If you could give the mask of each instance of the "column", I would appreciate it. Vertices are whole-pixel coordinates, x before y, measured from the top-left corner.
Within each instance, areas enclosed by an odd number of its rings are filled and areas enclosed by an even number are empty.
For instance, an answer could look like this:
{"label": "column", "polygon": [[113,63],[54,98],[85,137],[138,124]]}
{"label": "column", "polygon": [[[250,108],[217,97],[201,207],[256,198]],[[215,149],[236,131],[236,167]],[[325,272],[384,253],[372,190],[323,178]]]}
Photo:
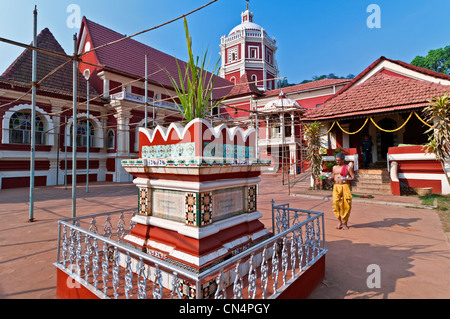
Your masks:
{"label": "column", "polygon": [[297,144],[295,143],[289,145],[289,154],[290,170],[290,174],[294,175],[297,174]]}
{"label": "column", "polygon": [[[349,148],[350,146],[349,135],[343,132],[342,133],[342,137],[343,141],[342,144],[343,148]],[[341,126],[345,131],[349,132],[350,128],[350,123],[345,123],[347,124],[341,124]]]}
{"label": "column", "polygon": [[125,109],[121,105],[116,107],[116,113],[114,116],[117,120],[117,133],[116,140],[117,144],[116,153],[116,165],[115,170],[116,178],[116,182],[126,182],[130,181],[130,176],[123,168],[121,164],[122,159],[127,159],[129,154],[130,141],[129,122],[131,117],[130,111]]}
{"label": "column", "polygon": [[[60,125],[64,120],[61,121],[60,115],[62,110],[62,105],[57,104],[55,101],[51,101],[52,107],[50,112],[57,115],[52,116],[53,126],[53,130],[49,131],[46,135],[53,135],[53,140],[54,142],[52,146],[51,151],[49,158],[50,164],[49,170],[47,174],[47,185],[49,186],[58,185],[56,184],[63,185],[64,183],[64,170],[59,170],[58,155],[59,150],[59,161],[64,158],[64,152],[60,152],[58,141],[58,135],[60,131]],[[60,135],[60,141],[63,142],[64,140],[64,135]]]}
{"label": "column", "polygon": [[295,119],[295,115],[292,111],[291,116],[291,136],[292,142],[295,142],[295,122],[294,124]]}
{"label": "column", "polygon": [[284,113],[281,113],[280,116],[280,134],[282,139],[285,138],[285,130],[284,123],[285,125],[284,120]]}

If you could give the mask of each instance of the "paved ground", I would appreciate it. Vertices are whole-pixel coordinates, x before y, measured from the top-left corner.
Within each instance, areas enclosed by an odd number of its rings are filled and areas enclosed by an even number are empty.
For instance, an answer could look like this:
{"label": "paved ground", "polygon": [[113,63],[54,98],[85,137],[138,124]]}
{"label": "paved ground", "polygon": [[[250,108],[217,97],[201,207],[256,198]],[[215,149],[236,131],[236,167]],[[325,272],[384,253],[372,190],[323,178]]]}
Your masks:
{"label": "paved ground", "polygon": [[[258,207],[263,214],[262,220],[269,229],[271,225],[271,200],[281,203],[289,202],[291,207],[300,208],[325,212],[325,233],[327,253],[325,278],[309,298],[411,298],[450,298],[450,244],[437,215],[432,209],[404,207],[408,205],[420,207],[420,201],[415,197],[376,196],[372,199],[354,198],[349,230],[335,230],[336,221],[331,211],[330,191],[311,191],[294,186],[289,197],[287,186],[281,186],[280,175],[264,175],[260,187]],[[0,298],[19,299],[55,298],[56,282],[56,271],[52,263],[56,260],[57,220],[71,216],[71,189],[62,187],[42,187],[35,190],[35,222],[29,223],[29,189],[0,190]],[[77,212],[78,216],[137,206],[137,190],[133,184],[92,183],[88,194],[84,186],[77,187]],[[369,288],[366,281],[373,272],[369,265],[379,265],[381,288]]]}

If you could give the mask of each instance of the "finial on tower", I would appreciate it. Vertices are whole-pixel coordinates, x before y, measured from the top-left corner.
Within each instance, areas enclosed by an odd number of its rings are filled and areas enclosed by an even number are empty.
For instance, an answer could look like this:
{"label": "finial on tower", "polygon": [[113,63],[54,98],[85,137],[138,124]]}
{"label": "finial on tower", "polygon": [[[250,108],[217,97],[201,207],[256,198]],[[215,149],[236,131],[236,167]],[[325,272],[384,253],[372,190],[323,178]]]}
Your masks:
{"label": "finial on tower", "polygon": [[241,14],[242,19],[241,23],[249,22],[253,22],[253,15],[249,10],[249,0],[246,0],[247,4],[246,7],[246,11]]}

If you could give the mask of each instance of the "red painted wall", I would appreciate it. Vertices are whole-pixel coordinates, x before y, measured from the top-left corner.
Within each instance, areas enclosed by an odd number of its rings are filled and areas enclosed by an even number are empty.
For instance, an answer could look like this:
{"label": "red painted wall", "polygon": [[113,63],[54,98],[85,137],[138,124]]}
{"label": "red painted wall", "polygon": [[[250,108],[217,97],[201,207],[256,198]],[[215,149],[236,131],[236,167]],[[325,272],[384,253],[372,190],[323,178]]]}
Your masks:
{"label": "red painted wall", "polygon": [[306,99],[297,100],[297,101],[303,108],[308,109],[316,108],[318,106],[316,105],[322,104],[333,95],[325,95],[327,96],[323,96]]}
{"label": "red painted wall", "polygon": [[401,75],[397,73],[393,72],[389,70],[384,69],[384,71],[383,69],[380,73],[384,74],[389,75],[395,76],[403,78],[409,78],[403,75]]}
{"label": "red painted wall", "polygon": [[[4,177],[3,179],[2,177],[2,189],[12,188],[16,188],[29,187],[30,185],[30,178],[28,177],[12,177],[8,178]],[[41,186],[46,186],[46,181],[47,177],[45,176],[35,176],[35,178],[34,183],[36,187]]]}
{"label": "red painted wall", "polygon": [[231,79],[233,76],[235,79],[234,83],[236,83],[239,81],[241,74],[240,76],[240,72],[239,70],[234,72],[228,73],[226,74],[225,77],[227,80],[233,82]]}

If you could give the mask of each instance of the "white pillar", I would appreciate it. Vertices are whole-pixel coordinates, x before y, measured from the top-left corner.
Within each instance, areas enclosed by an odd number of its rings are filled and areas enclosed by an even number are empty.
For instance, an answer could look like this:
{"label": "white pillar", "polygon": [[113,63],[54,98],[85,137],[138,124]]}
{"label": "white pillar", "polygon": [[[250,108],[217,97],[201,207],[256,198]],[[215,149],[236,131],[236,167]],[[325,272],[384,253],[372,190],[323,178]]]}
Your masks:
{"label": "white pillar", "polygon": [[116,114],[114,115],[117,120],[117,134],[116,138],[117,144],[116,153],[117,153],[115,170],[116,176],[116,182],[126,182],[130,181],[130,175],[123,168],[121,164],[122,159],[128,158],[129,152],[130,142],[129,121],[131,117],[130,111],[125,109],[121,106],[116,107]]}
{"label": "white pillar", "polygon": [[[350,147],[349,136],[349,135],[343,132],[342,133],[342,143],[343,148],[348,148]],[[341,126],[345,131],[349,132],[350,126],[350,124],[348,123],[344,124],[341,124]]]}
{"label": "white pillar", "polygon": [[293,112],[291,114],[291,137],[293,142],[295,142],[295,126],[294,124],[295,116]]}
{"label": "white pillar", "polygon": [[280,116],[280,134],[282,138],[285,137],[285,133],[284,120],[284,113],[281,113]]}
{"label": "white pillar", "polygon": [[[64,184],[64,170],[59,170],[58,155],[58,150],[59,152],[59,161],[64,158],[64,152],[61,152],[59,149],[58,138],[58,134],[60,131],[61,117],[58,115],[52,116],[53,125],[53,129],[47,133],[49,136],[53,136],[54,143],[50,146],[52,146],[49,158],[50,164],[49,170],[47,174],[47,186],[51,186],[55,185],[59,182],[60,185]],[[61,114],[62,109],[62,105],[52,105],[51,111],[53,114]],[[60,141],[64,141],[64,135],[60,135]],[[57,104],[55,101],[51,101],[52,104]]]}

